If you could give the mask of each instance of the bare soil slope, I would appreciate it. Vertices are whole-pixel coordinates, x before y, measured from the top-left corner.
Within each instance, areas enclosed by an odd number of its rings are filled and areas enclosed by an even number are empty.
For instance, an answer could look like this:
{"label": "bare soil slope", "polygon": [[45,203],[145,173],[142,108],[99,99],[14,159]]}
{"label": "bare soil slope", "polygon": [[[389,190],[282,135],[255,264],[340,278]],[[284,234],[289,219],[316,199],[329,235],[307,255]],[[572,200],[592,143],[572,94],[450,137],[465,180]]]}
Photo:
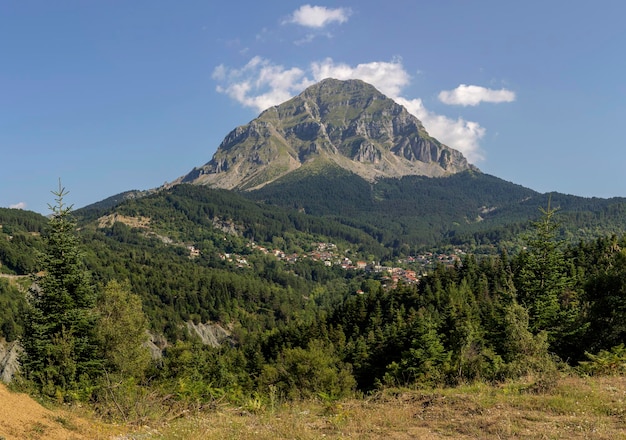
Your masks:
{"label": "bare soil slope", "polygon": [[76,440],[107,439],[114,438],[116,433],[112,426],[97,424],[92,420],[85,420],[68,411],[53,410],[47,409],[25,394],[10,392],[4,384],[0,384],[0,439],[5,440],[45,439],[50,440]]}

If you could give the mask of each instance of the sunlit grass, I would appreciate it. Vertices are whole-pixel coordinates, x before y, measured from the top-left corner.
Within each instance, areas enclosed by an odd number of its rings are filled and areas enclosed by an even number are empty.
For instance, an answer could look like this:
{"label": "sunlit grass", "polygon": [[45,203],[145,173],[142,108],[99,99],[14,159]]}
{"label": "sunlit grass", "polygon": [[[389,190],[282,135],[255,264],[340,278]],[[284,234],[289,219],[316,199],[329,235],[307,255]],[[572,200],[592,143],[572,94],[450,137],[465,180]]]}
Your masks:
{"label": "sunlit grass", "polygon": [[283,402],[270,408],[267,403],[258,403],[253,410],[227,405],[213,411],[174,421],[148,437],[152,439],[174,440],[191,439],[341,439],[348,438],[371,439],[387,438],[456,439],[482,438],[509,439],[519,438],[538,439],[626,439],[626,377],[600,378],[566,377],[559,380],[551,391],[540,393],[529,392],[524,383],[509,383],[495,386],[476,384],[431,390],[388,389],[362,399],[349,399],[331,402],[321,399],[289,403]]}
{"label": "sunlit grass", "polygon": [[237,405],[220,399],[200,410],[170,411],[171,417],[154,417],[126,425],[113,424],[98,418],[90,407],[51,407],[52,412],[25,427],[25,438],[59,438],[52,434],[62,431],[74,439],[166,440],[235,439],[239,440],[300,439],[485,439],[626,439],[626,376],[580,377],[570,375],[559,378],[550,389],[535,392],[532,379],[493,385],[477,383],[445,388],[387,388],[366,396],[338,400],[324,395],[314,399],[290,402],[273,393],[239,399]]}

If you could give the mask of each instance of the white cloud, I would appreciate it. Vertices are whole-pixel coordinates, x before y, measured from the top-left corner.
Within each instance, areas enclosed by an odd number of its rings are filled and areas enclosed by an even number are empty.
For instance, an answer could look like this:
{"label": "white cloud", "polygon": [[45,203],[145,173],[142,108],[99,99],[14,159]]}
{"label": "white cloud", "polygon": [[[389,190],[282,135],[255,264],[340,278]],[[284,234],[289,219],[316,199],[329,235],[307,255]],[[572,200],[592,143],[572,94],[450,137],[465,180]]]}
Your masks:
{"label": "white cloud", "polygon": [[289,99],[314,82],[305,77],[305,72],[298,68],[287,69],[280,65],[272,64],[267,60],[257,56],[253,58],[241,69],[234,69],[221,65],[214,68],[213,78],[219,82],[226,82],[225,86],[218,85],[217,91],[226,94],[243,105],[261,111]]}
{"label": "white cloud", "polygon": [[402,88],[409,84],[410,77],[401,64],[400,60],[395,60],[391,62],[375,62],[358,64],[355,68],[343,63],[336,64],[332,59],[328,58],[320,62],[315,62],[311,64],[311,70],[316,83],[325,78],[333,78],[341,80],[354,79],[359,79],[371,84],[377,88],[383,93],[393,98],[398,97]]}
{"label": "white cloud", "polygon": [[461,84],[456,89],[440,92],[438,96],[439,100],[445,104],[467,106],[475,106],[483,102],[495,103],[510,102],[515,101],[516,97],[514,92],[506,89],[494,90],[479,86]]}
{"label": "white cloud", "polygon": [[346,22],[351,13],[350,8],[337,8],[333,9],[320,6],[313,6],[306,4],[297,9],[293,13],[284,23],[294,23],[305,27],[314,28],[322,28],[331,23],[336,22],[340,24]]}
{"label": "white cloud", "polygon": [[307,44],[312,42],[315,39],[316,35],[311,33],[307,34],[302,38],[298,40],[294,41],[294,44],[299,45]]}
{"label": "white cloud", "polygon": [[27,205],[25,202],[20,202],[9,206],[9,208],[14,209],[26,209]]}
{"label": "white cloud", "polygon": [[486,133],[486,129],[481,126],[477,122],[467,121],[462,118],[452,119],[446,116],[433,113],[426,109],[420,99],[415,99],[409,100],[398,96],[395,100],[421,121],[429,134],[443,143],[456,149],[462,152],[469,162],[474,163],[484,160],[484,155],[480,147],[480,141]]}
{"label": "white cloud", "polygon": [[462,152],[471,163],[485,159],[480,147],[480,140],[484,137],[486,130],[477,123],[459,118],[455,119],[433,113],[425,108],[421,99],[408,99],[402,96],[402,91],[410,82],[410,76],[404,68],[400,59],[396,59],[390,62],[378,62],[364,63],[353,66],[343,63],[336,63],[330,58],[317,62],[313,62],[306,71],[297,67],[289,68],[272,63],[268,60],[260,57],[254,57],[243,67],[239,69],[229,68],[223,65],[216,67],[213,73],[213,78],[218,81],[217,91],[226,94],[243,105],[259,111],[286,101],[310,85],[329,77],[342,80],[353,79],[360,79],[373,85],[383,93],[405,107],[422,122],[428,132],[443,143]]}

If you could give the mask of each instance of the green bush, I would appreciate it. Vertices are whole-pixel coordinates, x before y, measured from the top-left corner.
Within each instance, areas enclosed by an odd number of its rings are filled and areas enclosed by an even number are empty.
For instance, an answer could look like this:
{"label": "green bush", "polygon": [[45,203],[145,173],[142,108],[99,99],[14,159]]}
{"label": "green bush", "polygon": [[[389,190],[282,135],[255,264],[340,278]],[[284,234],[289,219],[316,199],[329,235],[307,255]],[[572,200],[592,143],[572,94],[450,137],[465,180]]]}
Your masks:
{"label": "green bush", "polygon": [[352,375],[351,366],[342,362],[332,346],[319,340],[312,340],[306,349],[300,347],[283,349],[275,364],[264,366],[259,381],[261,387],[265,389],[273,386],[282,395],[294,399],[315,397],[321,394],[337,397],[348,396],[354,389],[357,383]]}
{"label": "green bush", "polygon": [[594,375],[619,375],[626,374],[626,346],[622,343],[608,350],[601,350],[598,354],[594,355],[587,352],[585,353],[589,361],[582,361],[579,363],[581,371],[587,374]]}

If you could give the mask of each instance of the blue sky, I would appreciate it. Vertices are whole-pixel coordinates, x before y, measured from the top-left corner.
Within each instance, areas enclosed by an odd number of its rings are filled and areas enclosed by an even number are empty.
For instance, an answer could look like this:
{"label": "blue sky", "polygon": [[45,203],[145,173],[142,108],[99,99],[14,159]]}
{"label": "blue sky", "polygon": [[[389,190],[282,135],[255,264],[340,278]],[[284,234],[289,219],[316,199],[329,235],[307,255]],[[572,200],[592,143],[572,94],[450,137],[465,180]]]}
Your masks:
{"label": "blue sky", "polygon": [[590,197],[626,196],[626,56],[626,27],[623,23],[626,7],[623,1],[527,1],[523,2],[428,0],[349,1],[317,3],[290,1],[62,1],[0,0],[0,205],[46,212],[59,178],[70,192],[67,200],[78,208],[126,190],[154,188],[208,162],[228,131],[253,119],[266,106],[277,104],[324,77],[364,79],[404,105],[421,119],[429,133],[464,153],[482,171],[542,192],[554,191]]}

